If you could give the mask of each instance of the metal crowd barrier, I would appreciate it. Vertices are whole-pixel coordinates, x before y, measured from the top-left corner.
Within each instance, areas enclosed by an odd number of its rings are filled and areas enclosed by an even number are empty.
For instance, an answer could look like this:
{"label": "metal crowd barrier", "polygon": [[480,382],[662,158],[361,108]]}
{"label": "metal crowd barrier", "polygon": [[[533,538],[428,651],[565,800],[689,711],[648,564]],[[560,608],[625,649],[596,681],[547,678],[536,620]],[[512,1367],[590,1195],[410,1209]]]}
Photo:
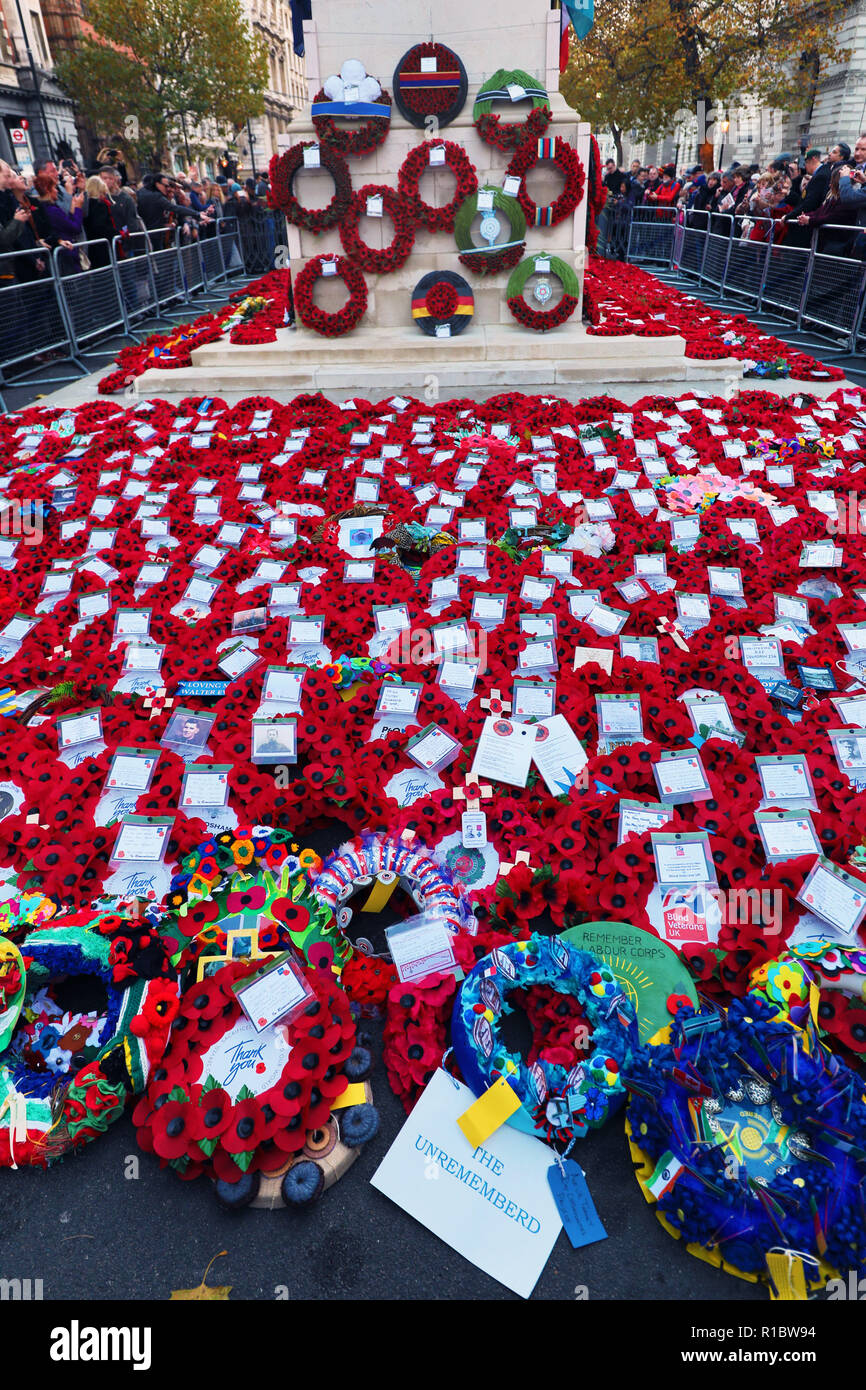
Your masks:
{"label": "metal crowd barrier", "polygon": [[[659,216],[669,209],[637,208],[630,210],[626,259],[635,263],[658,261],[662,235],[669,240],[668,268],[680,277],[693,279],[709,291],[717,304],[739,299],[754,312],[791,324],[794,329],[828,337],[839,356],[855,351],[866,343],[866,230],[849,224],[828,224],[812,230],[808,246],[789,241],[795,223],[787,224],[785,239],[779,241],[779,223],[772,219],[675,209],[673,225]],[[752,239],[755,229],[762,234]]]}
{"label": "metal crowd barrier", "polygon": [[[184,237],[181,228],[75,243],[73,250],[11,252],[0,255],[0,409],[6,409],[2,390],[42,370],[44,363],[33,360],[53,353],[59,366],[73,368],[72,375],[40,377],[40,384],[64,383],[88,372],[87,358],[114,356],[114,349],[96,349],[99,339],[119,336],[139,342],[138,331],[149,319],[190,319],[195,296],[203,299],[235,277],[253,278],[275,267],[276,246],[286,246],[285,221],[282,214],[258,208],[242,219],[226,218],[201,228],[198,239]],[[10,384],[6,368],[25,367]],[[89,270],[81,265],[82,252],[90,262]]]}

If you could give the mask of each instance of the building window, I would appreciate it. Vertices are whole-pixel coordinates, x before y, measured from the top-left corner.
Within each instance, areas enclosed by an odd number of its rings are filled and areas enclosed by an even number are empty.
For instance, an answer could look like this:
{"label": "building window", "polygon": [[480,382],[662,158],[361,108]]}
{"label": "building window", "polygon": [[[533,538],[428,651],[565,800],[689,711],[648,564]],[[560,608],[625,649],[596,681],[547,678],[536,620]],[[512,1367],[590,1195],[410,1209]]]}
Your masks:
{"label": "building window", "polygon": [[32,36],[34,37],[38,57],[43,67],[49,67],[49,61],[47,44],[42,27],[41,18],[38,12],[31,11],[30,14]]}

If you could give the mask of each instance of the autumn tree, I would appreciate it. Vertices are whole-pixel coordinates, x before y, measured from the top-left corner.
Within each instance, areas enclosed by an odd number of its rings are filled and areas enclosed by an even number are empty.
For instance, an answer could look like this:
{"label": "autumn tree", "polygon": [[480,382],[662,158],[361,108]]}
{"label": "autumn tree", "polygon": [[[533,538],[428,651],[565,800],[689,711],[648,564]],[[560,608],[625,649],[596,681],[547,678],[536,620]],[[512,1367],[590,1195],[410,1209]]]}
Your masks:
{"label": "autumn tree", "polygon": [[851,54],[839,46],[834,32],[845,9],[844,0],[702,0],[596,0],[594,27],[582,42],[572,40],[569,62],[560,84],[565,99],[596,127],[610,129],[622,162],[621,132],[634,129],[640,137],[653,138],[671,130],[682,115],[725,105],[741,95],[753,98],[759,105],[794,111],[810,103],[818,69],[829,62],[846,61]]}
{"label": "autumn tree", "polygon": [[263,111],[263,94],[268,82],[267,60],[262,40],[249,29],[240,0],[86,0],[87,33],[76,50],[63,56],[58,65],[58,77],[78,104],[85,119],[113,143],[117,142],[138,162],[158,168],[171,138],[209,119],[220,131],[233,130]]}

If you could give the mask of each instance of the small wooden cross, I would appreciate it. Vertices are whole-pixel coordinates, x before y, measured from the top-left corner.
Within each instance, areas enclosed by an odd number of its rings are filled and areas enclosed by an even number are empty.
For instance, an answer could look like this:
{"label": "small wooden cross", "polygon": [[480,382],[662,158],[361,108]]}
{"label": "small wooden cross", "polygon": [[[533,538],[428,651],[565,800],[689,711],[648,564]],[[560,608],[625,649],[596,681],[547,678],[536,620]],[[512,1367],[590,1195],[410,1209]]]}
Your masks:
{"label": "small wooden cross", "polygon": [[529,852],[521,850],[516,853],[514,862],[509,864],[505,863],[500,863],[500,874],[507,876],[518,864],[523,864],[530,868],[530,856]]}
{"label": "small wooden cross", "polygon": [[453,791],[454,799],[466,802],[466,809],[476,813],[480,808],[480,799],[489,799],[492,795],[492,786],[475,782],[468,782],[462,787],[455,787]]}
{"label": "small wooden cross", "polygon": [[488,698],[481,698],[480,703],[481,707],[487,710],[490,715],[499,715],[510,712],[512,707],[510,701],[503,699],[498,689],[492,689]]}

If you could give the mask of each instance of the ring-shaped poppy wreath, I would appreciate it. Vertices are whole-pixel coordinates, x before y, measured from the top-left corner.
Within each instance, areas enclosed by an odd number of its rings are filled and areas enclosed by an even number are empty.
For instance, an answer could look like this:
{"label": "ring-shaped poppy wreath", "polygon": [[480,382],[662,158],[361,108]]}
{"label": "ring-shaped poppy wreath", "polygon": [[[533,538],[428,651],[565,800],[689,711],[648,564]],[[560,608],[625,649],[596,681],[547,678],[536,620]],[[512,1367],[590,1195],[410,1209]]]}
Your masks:
{"label": "ring-shaped poppy wreath", "polygon": [[[394,189],[386,185],[370,184],[359,188],[353,196],[339,230],[340,239],[346,256],[364,271],[379,274],[392,272],[400,268],[411,254],[415,238],[414,221]],[[362,241],[359,232],[360,217],[366,212],[368,198],[381,198],[383,215],[392,221],[395,231],[391,242],[380,248],[374,248]]]}
{"label": "ring-shaped poppy wreath", "polygon": [[[0,997],[0,1166],[47,1164],[99,1135],[122,1114],[127,1097],[144,1089],[152,1062],[160,1057],[169,1032],[159,1016],[161,1002],[169,1006],[168,1020],[177,1004],[176,981],[135,979],[125,988],[114,983],[108,938],[89,928],[59,926],[40,929],[23,938],[20,952],[10,941],[0,941],[0,978],[5,974],[13,986]],[[137,1035],[132,1025],[142,1024]]]}
{"label": "ring-shaped poppy wreath", "polygon": [[313,896],[339,917],[347,912],[346,904],[359,892],[369,895],[380,888],[391,889],[398,884],[409,894],[420,912],[434,912],[453,934],[474,925],[474,916],[465,898],[460,884],[451,880],[447,868],[420,843],[382,834],[365,834],[343,845],[327,859],[320,870],[310,872]]}
{"label": "ring-shaped poppy wreath", "polygon": [[464,107],[468,91],[468,80],[465,68],[459,56],[445,45],[435,42],[422,42],[409,49],[396,65],[393,78],[394,100],[403,117],[415,127],[424,128],[427,116],[436,115],[440,128],[452,122]]}
{"label": "ring-shaped poppy wreath", "polygon": [[[504,193],[501,188],[488,186],[469,197],[461,206],[455,218],[454,231],[456,243],[461,252],[458,260],[469,269],[480,275],[489,275],[511,269],[519,263],[525,252],[526,219],[518,201]],[[482,212],[481,235],[489,242],[485,247],[474,244],[471,233],[473,221],[479,212],[478,204],[481,193],[491,195],[494,209]],[[508,241],[498,244],[495,239],[500,234],[501,224],[495,215],[497,211],[505,214],[509,225]]]}
{"label": "ring-shaped poppy wreath", "polygon": [[[544,134],[552,118],[548,94],[536,79],[521,70],[499,70],[478,90],[473,109],[473,120],[478,134],[485,143],[504,151],[519,149],[525,141],[539,138]],[[522,121],[504,123],[499,114],[492,111],[493,100],[509,101],[514,105],[530,100],[533,106]]]}
{"label": "ring-shaped poppy wreath", "polygon": [[[296,314],[304,325],[322,336],[330,338],[342,336],[352,331],[360,321],[366,311],[368,299],[367,287],[361,270],[347,258],[331,254],[315,257],[309,261],[295,279],[293,289]],[[351,295],[340,310],[328,313],[313,302],[313,288],[316,282],[325,275],[325,264],[332,264],[335,268],[331,274],[342,278]]]}
{"label": "ring-shaped poppy wreath", "polygon": [[337,151],[342,155],[357,157],[368,155],[384,143],[390,127],[391,113],[391,97],[385,89],[372,103],[363,103],[364,107],[377,106],[382,107],[382,115],[368,114],[353,120],[351,128],[338,127],[335,123],[335,118],[352,116],[351,110],[340,110],[347,104],[330,102],[324,90],[320,90],[313,99],[311,109],[312,123],[321,144]]}
{"label": "ring-shaped poppy wreath", "polygon": [[[572,214],[582,200],[586,182],[584,167],[575,150],[562,136],[544,137],[534,141],[528,141],[514,153],[505,175],[519,177],[521,182],[517,197],[528,225],[547,227],[556,225]],[[565,179],[564,187],[553,203],[539,208],[529,194],[526,185],[526,174],[541,162],[553,164],[560,169]]]}
{"label": "ring-shaped poppy wreath", "polygon": [[223,1182],[236,1183],[253,1171],[274,1172],[283,1166],[287,1156],[304,1150],[308,1133],[326,1125],[334,1103],[350,1084],[346,1068],[355,1044],[355,1028],[346,996],[333,980],[307,966],[301,970],[315,996],[295,1020],[256,1031],[241,1008],[234,988],[273,957],[258,961],[230,962],[184,992],[162,1061],[152,1072],[149,1085],[132,1113],[139,1145],[189,1180],[205,1173]]}
{"label": "ring-shaped poppy wreath", "polygon": [[[577,275],[573,268],[559,257],[542,254],[525,258],[514,270],[509,278],[506,290],[506,298],[510,312],[518,322],[536,332],[545,332],[562,325],[572,316],[579,302],[580,287]],[[554,307],[549,309],[535,309],[525,300],[524,291],[527,282],[533,274],[552,275],[560,280],[563,290],[562,297]],[[552,293],[548,279],[542,279],[537,284],[533,293],[538,303],[542,305],[549,301]],[[547,262],[548,270],[538,271],[537,264]]]}
{"label": "ring-shaped poppy wreath", "polygon": [[855,1054],[866,1053],[866,1007],[863,1002],[866,979],[866,952],[818,939],[801,941],[787,947],[777,960],[767,961],[750,974],[750,989],[772,1003],[797,1026],[804,1026],[810,1006],[811,985],[815,984],[821,991],[816,1013],[818,1029],[841,1042]]}
{"label": "ring-shaped poppy wreath", "polygon": [[[578,1138],[601,1126],[627,1099],[623,1080],[638,1046],[638,1028],[634,1009],[612,971],[593,956],[569,945],[560,938],[534,935],[527,940],[500,946],[481,959],[462,983],[452,1014],[452,1046],[463,1077],[475,1094],[481,1096],[499,1077],[504,1077],[536,1124],[554,1135],[567,1129]],[[575,1063],[569,1067],[540,1058],[529,1067],[520,1054],[509,1051],[502,1039],[500,1025],[503,1015],[510,1013],[509,992],[545,984],[557,993],[573,996],[581,1006],[591,1035],[583,1058],[576,1048]],[[551,1107],[564,1107],[560,1120],[551,1111]]]}
{"label": "ring-shaped poppy wreath", "polygon": [[314,968],[337,975],[344,962],[344,945],[330,911],[313,898],[308,887],[306,872],[321,867],[321,859],[314,850],[300,848],[288,831],[264,827],[248,833],[227,831],[204,842],[184,857],[170,886],[160,931],[167,944],[173,964],[179,969],[203,956],[218,954],[227,947],[226,930],[256,931],[260,952],[296,948]]}
{"label": "ring-shaped poppy wreath", "polygon": [[[410,150],[398,172],[398,192],[416,223],[431,231],[452,231],[458,210],[465,200],[477,191],[478,183],[476,172],[463,148],[451,141],[432,140],[423,142]],[[428,168],[444,167],[440,164],[430,166],[430,150],[444,149],[444,165],[453,171],[456,181],[455,193],[450,202],[440,207],[428,204],[421,199],[419,191],[420,179]]]}
{"label": "ring-shaped poppy wreath", "polygon": [[775,1004],[749,993],[722,1012],[684,1008],[633,1061],[627,1078],[631,1097],[625,1125],[641,1190],[667,1232],[684,1240],[690,1253],[749,1282],[772,1281],[767,1258],[772,1251],[791,1250],[803,1255],[806,1285],[819,1288],[838,1270],[866,1271],[866,1237],[860,1193],[866,1170],[866,1113],[862,1080],[822,1045],[811,1025],[803,1032],[789,1023]]}
{"label": "ring-shaped poppy wreath", "polygon": [[[348,166],[339,151],[326,144],[317,145],[316,141],[304,141],[293,146],[283,153],[272,156],[269,168],[269,205],[281,210],[289,222],[317,234],[340,223],[345,216],[352,194],[352,184]],[[318,148],[320,167],[330,173],[334,183],[334,192],[329,204],[322,208],[308,208],[299,201],[294,193],[294,182],[298,171],[304,168],[304,152],[305,148]]]}
{"label": "ring-shaped poppy wreath", "polygon": [[474,298],[471,288],[464,278],[451,271],[431,271],[422,277],[413,290],[411,305],[412,318],[420,329],[429,336],[452,337],[464,331],[474,315]]}

